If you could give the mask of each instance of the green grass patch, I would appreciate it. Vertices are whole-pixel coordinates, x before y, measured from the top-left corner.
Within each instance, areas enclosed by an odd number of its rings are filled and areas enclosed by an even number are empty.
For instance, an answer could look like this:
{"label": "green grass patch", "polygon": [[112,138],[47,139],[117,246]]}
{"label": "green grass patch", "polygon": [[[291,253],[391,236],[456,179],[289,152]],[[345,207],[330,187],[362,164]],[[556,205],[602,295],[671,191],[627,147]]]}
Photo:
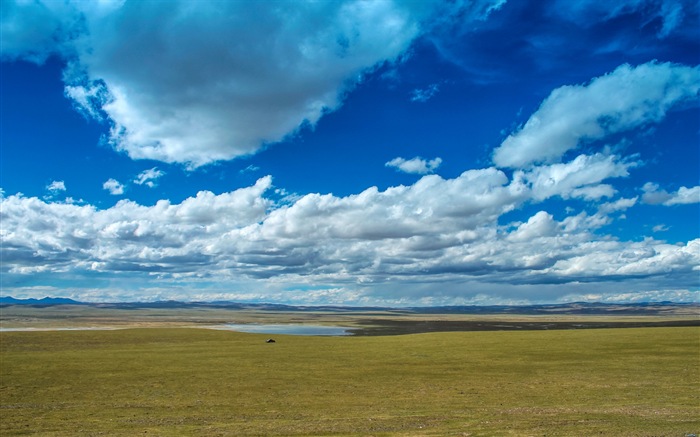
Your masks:
{"label": "green grass patch", "polygon": [[107,331],[0,332],[0,436],[29,435],[64,436],[75,435],[198,435],[211,436],[242,435],[559,435],[681,436],[700,433],[700,327],[514,332],[461,332],[382,337],[314,337],[276,336],[277,344],[266,344],[264,335],[197,329],[135,329]]}

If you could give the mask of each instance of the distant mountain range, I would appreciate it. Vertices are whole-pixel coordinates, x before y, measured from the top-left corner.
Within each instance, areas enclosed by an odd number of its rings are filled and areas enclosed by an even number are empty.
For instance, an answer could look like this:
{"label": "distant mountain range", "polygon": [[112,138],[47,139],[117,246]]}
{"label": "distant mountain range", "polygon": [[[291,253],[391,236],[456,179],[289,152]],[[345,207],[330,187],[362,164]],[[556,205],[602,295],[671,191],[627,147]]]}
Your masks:
{"label": "distant mountain range", "polygon": [[242,303],[226,301],[198,302],[165,301],[147,302],[91,303],[82,302],[67,298],[59,298],[45,297],[41,299],[22,299],[6,296],[0,298],[0,307],[15,305],[27,305],[37,307],[43,307],[61,305],[83,305],[101,308],[128,309],[151,308],[213,308],[237,310],[294,311],[323,312],[353,312],[386,311],[397,313],[446,314],[516,314],[520,315],[585,314],[607,314],[628,315],[637,314],[641,315],[666,314],[675,309],[700,309],[700,303],[649,302],[641,303],[619,304],[579,302],[560,304],[526,305],[511,306],[505,305],[469,306],[413,307],[408,308],[329,306],[296,306],[280,304],[258,303]]}
{"label": "distant mountain range", "polygon": [[0,305],[35,305],[42,306],[65,305],[86,305],[86,303],[76,301],[72,299],[66,298],[57,298],[45,297],[41,299],[36,299],[32,298],[26,299],[17,299],[10,296],[6,296],[4,297],[0,297]]}

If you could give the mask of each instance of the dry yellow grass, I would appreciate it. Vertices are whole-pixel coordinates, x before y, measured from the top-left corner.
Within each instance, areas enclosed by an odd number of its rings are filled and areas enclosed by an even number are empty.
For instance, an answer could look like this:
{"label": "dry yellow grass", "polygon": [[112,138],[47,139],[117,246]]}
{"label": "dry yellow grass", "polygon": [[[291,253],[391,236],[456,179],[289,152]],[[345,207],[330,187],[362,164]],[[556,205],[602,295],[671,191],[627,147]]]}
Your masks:
{"label": "dry yellow grass", "polygon": [[564,435],[681,436],[700,432],[700,329],[692,327],[562,331],[440,333],[384,337],[310,337],[278,336],[276,344],[266,344],[264,335],[193,329],[133,329],[113,331],[30,332],[0,332],[0,390],[1,402],[0,435],[83,435],[401,435]]}

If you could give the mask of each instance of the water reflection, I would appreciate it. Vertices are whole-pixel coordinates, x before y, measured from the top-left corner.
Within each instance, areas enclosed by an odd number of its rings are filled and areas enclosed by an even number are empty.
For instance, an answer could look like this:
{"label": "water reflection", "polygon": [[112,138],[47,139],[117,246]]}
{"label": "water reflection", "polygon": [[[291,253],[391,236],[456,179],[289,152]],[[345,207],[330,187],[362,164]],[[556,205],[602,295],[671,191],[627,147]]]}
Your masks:
{"label": "water reflection", "polygon": [[218,326],[216,329],[230,330],[239,332],[254,333],[314,336],[342,336],[353,335],[350,331],[352,328],[348,327],[313,325],[285,324],[239,324],[234,323]]}

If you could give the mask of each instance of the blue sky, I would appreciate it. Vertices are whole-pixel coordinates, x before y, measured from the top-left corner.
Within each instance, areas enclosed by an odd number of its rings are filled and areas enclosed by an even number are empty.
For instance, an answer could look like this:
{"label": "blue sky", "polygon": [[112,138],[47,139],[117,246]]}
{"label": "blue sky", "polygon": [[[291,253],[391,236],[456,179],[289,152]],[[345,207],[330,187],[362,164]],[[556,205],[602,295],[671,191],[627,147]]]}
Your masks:
{"label": "blue sky", "polygon": [[22,297],[64,296],[87,301],[229,300],[319,305],[419,305],[551,303],[582,300],[611,302],[698,301],[700,264],[700,11],[696,1],[669,0],[419,1],[258,2],[110,1],[96,3],[3,1],[1,15],[2,82],[0,163],[2,259],[1,294]]}

